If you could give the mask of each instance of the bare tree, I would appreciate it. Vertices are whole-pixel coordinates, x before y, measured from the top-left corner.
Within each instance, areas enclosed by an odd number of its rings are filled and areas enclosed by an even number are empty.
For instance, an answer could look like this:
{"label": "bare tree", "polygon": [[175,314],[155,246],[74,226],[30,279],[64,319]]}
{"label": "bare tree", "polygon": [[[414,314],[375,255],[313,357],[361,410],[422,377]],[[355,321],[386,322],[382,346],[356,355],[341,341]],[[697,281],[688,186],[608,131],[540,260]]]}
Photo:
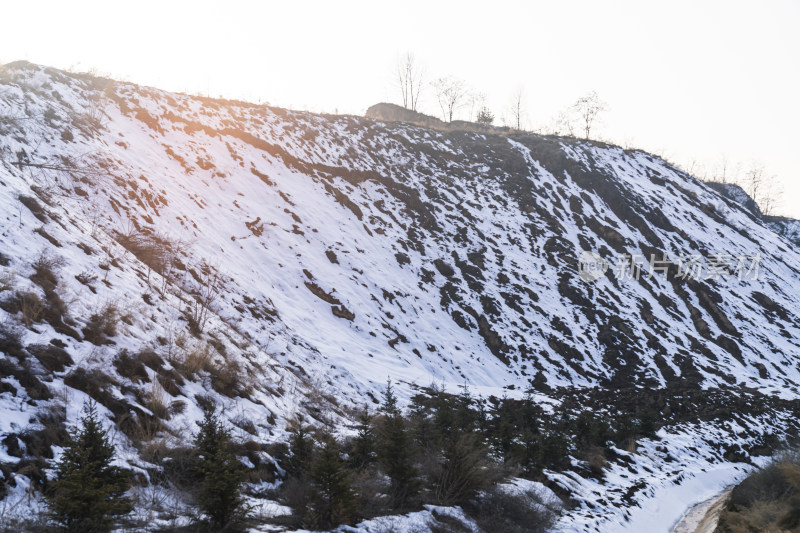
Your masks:
{"label": "bare tree", "polygon": [[516,130],[521,131],[525,122],[526,112],[524,104],[524,87],[519,87],[512,96],[509,105],[508,112],[509,114],[508,125]]}
{"label": "bare tree", "polygon": [[574,136],[574,131],[575,125],[572,110],[571,108],[560,111],[556,116],[551,119],[549,126],[544,130],[551,135],[559,135]]}
{"label": "bare tree", "polygon": [[469,109],[469,121],[478,121],[478,116],[480,111],[485,108],[486,97],[485,93],[477,91],[470,91],[466,98]]}
{"label": "bare tree", "polygon": [[444,121],[452,122],[455,111],[463,105],[465,97],[467,93],[463,81],[450,77],[442,77],[435,80],[432,84],[438,102],[441,108]]}
{"label": "bare tree", "polygon": [[214,312],[215,303],[223,287],[224,281],[222,276],[216,268],[204,260],[199,268],[197,275],[198,282],[187,290],[191,297],[191,301],[188,303],[186,315],[188,319],[190,327],[194,333],[203,333],[210,314]]}
{"label": "bare tree", "polygon": [[405,108],[417,111],[423,76],[423,71],[416,61],[413,53],[409,52],[398,62],[397,67],[398,82],[400,87],[403,105]]}
{"label": "bare tree", "polygon": [[711,181],[725,184],[741,182],[742,165],[741,162],[734,164],[728,159],[727,155],[722,154],[720,163],[715,166],[710,179]]}
{"label": "bare tree", "polygon": [[721,162],[715,173],[714,178],[717,181],[724,184],[728,183],[729,179],[729,166],[727,157],[723,155]]}
{"label": "bare tree", "polygon": [[769,216],[773,214],[781,196],[782,192],[777,182],[777,177],[772,174],[768,174],[764,166],[756,163],[745,174],[742,185],[748,194],[757,204],[763,215]]}
{"label": "bare tree", "polygon": [[578,99],[573,106],[573,111],[577,114],[579,122],[584,130],[584,136],[587,140],[590,137],[591,129],[599,114],[607,110],[607,104],[601,100],[596,92],[594,91]]}

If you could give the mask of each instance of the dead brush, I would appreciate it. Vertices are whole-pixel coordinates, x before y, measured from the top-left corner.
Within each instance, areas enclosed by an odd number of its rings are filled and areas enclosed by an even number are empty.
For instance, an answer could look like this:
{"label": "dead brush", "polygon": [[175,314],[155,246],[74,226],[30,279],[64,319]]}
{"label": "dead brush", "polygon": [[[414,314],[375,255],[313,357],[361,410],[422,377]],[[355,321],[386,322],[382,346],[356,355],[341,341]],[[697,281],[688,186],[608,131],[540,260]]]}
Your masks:
{"label": "dead brush", "polygon": [[17,294],[19,309],[22,316],[22,321],[26,327],[30,327],[32,324],[40,322],[44,313],[46,307],[44,302],[35,292],[23,292]]}
{"label": "dead brush", "polygon": [[163,419],[168,419],[170,415],[167,403],[165,390],[157,380],[152,380],[150,391],[148,394],[148,403],[147,407],[152,411],[154,416]]}
{"label": "dead brush", "polygon": [[214,367],[213,362],[214,351],[211,346],[204,342],[199,342],[184,349],[182,355],[178,355],[173,364],[181,373],[185,377],[189,379],[204,371],[212,371]]}
{"label": "dead brush", "polygon": [[110,342],[109,338],[116,336],[120,318],[120,314],[118,309],[114,303],[107,303],[98,312],[91,315],[87,321],[83,333],[86,340],[96,345],[108,344]]}
{"label": "dead brush", "polygon": [[0,292],[11,290],[15,287],[16,281],[16,273],[10,270],[5,270],[0,276]]}
{"label": "dead brush", "polygon": [[128,437],[139,452],[143,460],[155,464],[161,461],[168,453],[172,436],[165,431],[165,427],[159,418],[137,415],[129,413],[121,416],[117,424],[117,428]]}

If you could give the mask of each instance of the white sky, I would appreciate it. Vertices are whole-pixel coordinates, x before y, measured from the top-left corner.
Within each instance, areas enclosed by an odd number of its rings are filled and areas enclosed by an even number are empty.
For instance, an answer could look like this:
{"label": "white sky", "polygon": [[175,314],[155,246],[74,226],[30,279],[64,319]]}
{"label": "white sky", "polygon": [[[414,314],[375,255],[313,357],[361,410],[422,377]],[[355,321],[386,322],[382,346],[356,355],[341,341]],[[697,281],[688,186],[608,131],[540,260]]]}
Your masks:
{"label": "white sky", "polygon": [[[777,178],[785,193],[778,211],[800,218],[800,22],[800,1],[622,1],[436,2],[432,1],[376,2],[280,2],[139,0],[135,2],[3,0],[0,63],[21,59],[61,68],[94,69],[117,78],[173,90],[260,101],[291,108],[360,114],[379,100],[400,103],[393,72],[399,55],[411,50],[426,67],[427,79],[453,74],[487,95],[489,107],[500,117],[514,91],[524,86],[529,128],[538,128],[585,93],[595,89],[610,106],[597,133],[610,141],[652,150],[688,167],[694,161],[707,168],[717,167],[725,156],[731,165],[760,163]],[[439,111],[430,92],[422,97],[421,110],[433,115]]]}

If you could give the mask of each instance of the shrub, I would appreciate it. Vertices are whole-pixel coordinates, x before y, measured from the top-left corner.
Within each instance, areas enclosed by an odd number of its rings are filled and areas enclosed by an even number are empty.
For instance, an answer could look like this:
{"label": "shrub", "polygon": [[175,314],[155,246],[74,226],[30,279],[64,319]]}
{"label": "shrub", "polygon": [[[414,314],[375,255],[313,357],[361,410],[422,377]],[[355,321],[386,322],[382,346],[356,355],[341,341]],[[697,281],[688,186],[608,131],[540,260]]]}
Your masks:
{"label": "shrub", "polygon": [[481,530],[502,533],[534,533],[547,531],[554,525],[560,506],[560,502],[549,501],[541,494],[532,489],[512,492],[497,486],[482,494],[479,498],[475,498],[469,501],[464,507],[469,516],[477,523]]}
{"label": "shrub", "polygon": [[45,345],[35,344],[27,347],[27,351],[37,358],[44,368],[51,372],[61,372],[65,370],[67,366],[71,366],[74,362],[69,353],[64,349],[58,346],[52,345]]}
{"label": "shrub", "polygon": [[39,202],[35,198],[28,196],[24,195],[20,195],[18,199],[25,207],[29,209],[34,216],[42,222],[47,222],[47,215],[45,210]]}
{"label": "shrub", "polygon": [[57,272],[64,264],[64,259],[58,256],[54,256],[43,253],[36,259],[32,265],[34,272],[30,277],[31,280],[42,288],[46,293],[55,290],[58,283],[58,277]]}
{"label": "shrub", "polygon": [[152,411],[154,416],[163,419],[168,419],[170,416],[169,410],[167,406],[165,394],[164,390],[157,380],[152,382],[150,391],[148,395],[148,400],[147,407]]}
{"label": "shrub", "polygon": [[180,368],[181,372],[185,377],[190,378],[202,371],[210,371],[213,367],[212,362],[213,358],[213,354],[210,348],[207,344],[199,343],[192,348],[185,351],[182,359],[174,362]]}
{"label": "shrub", "polygon": [[440,464],[435,473],[434,495],[438,503],[445,505],[459,504],[475,496],[477,492],[495,482],[496,472],[487,456],[488,451],[477,434],[467,433],[457,438],[454,442],[447,446],[444,452],[444,461]]}
{"label": "shrub", "polygon": [[22,341],[22,331],[19,327],[14,325],[9,322],[0,322],[0,352],[20,358],[24,356]]}
{"label": "shrub", "polygon": [[139,383],[148,382],[150,379],[143,363],[136,355],[131,354],[126,350],[122,350],[113,360],[113,364],[119,375],[126,377],[135,383]]}
{"label": "shrub", "polygon": [[18,307],[22,317],[22,321],[26,326],[30,327],[32,324],[40,322],[45,310],[45,304],[37,294],[33,292],[23,292],[17,294]]}
{"label": "shrub", "polygon": [[98,313],[92,314],[88,320],[83,330],[84,339],[96,345],[108,344],[112,343],[109,338],[114,337],[117,333],[117,328],[119,321],[119,314],[118,310],[114,304],[109,303]]}

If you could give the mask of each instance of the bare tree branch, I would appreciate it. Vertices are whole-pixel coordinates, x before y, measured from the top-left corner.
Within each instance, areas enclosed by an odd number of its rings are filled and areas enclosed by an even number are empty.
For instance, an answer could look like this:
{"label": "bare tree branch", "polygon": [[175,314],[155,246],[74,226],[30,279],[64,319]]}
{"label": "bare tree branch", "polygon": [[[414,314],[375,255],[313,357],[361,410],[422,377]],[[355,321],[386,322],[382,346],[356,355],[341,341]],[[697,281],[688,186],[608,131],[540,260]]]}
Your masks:
{"label": "bare tree branch", "polygon": [[573,106],[573,109],[577,115],[584,131],[584,138],[589,139],[592,127],[596,120],[599,114],[607,110],[607,104],[601,100],[596,92],[593,91],[588,94],[578,99]]}
{"label": "bare tree branch", "polygon": [[400,88],[403,107],[416,111],[418,105],[423,76],[422,68],[417,63],[413,54],[409,51],[402,60],[398,61],[397,69],[398,81]]}
{"label": "bare tree branch", "polygon": [[525,119],[527,113],[524,104],[524,87],[519,87],[512,96],[509,106],[510,121],[508,125],[517,130],[522,132]]}
{"label": "bare tree branch", "polygon": [[443,77],[435,80],[432,84],[438,102],[442,111],[443,119],[448,122],[452,122],[455,111],[461,107],[464,103],[463,101],[467,93],[465,89],[463,81],[450,77]]}

